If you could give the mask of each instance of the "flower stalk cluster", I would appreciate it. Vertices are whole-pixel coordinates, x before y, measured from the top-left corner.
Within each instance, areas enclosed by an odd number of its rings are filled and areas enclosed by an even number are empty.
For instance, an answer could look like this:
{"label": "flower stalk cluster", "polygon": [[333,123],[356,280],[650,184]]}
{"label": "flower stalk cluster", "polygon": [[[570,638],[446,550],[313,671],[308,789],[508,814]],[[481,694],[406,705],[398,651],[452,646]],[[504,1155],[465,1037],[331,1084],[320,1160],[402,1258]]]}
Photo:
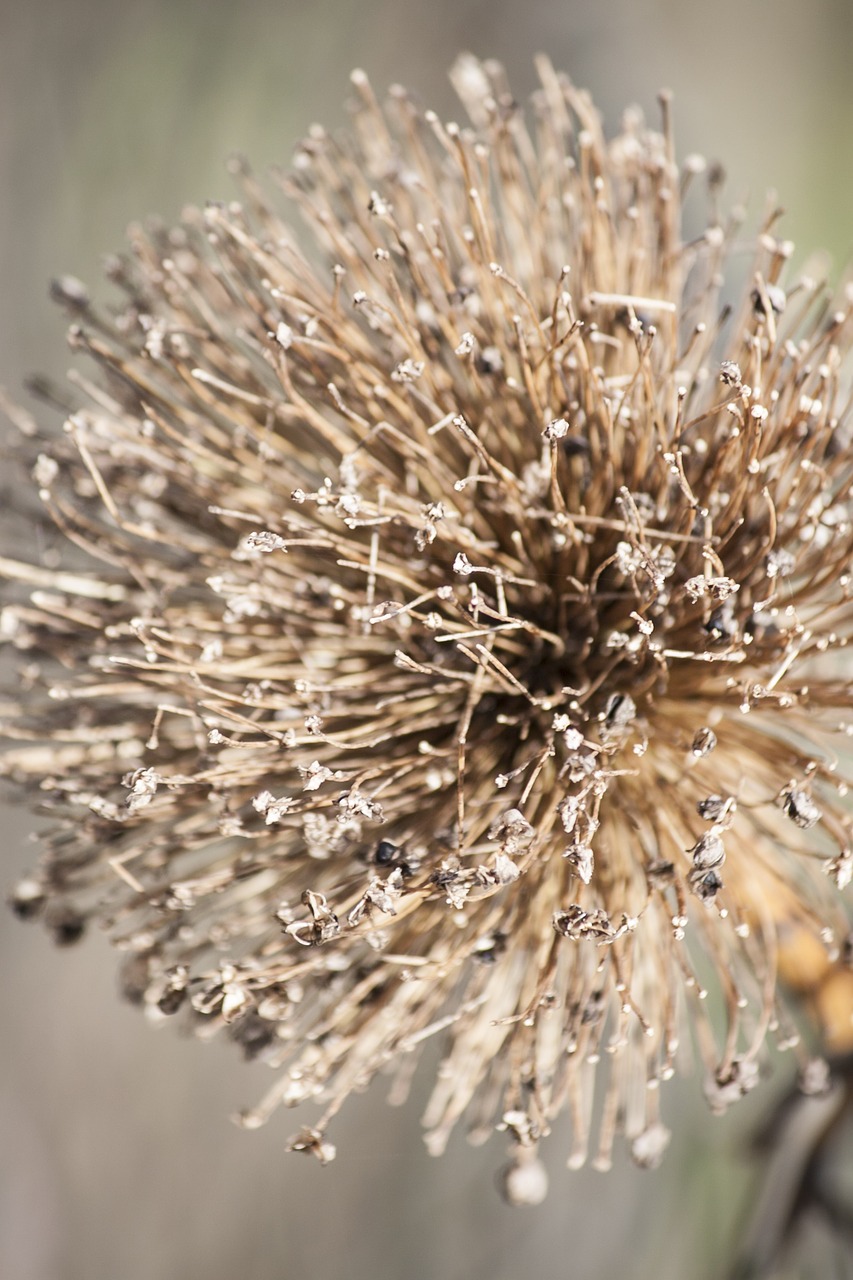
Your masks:
{"label": "flower stalk cluster", "polygon": [[[61,564],[2,560],[0,572],[23,587],[2,612],[3,638],[22,654],[20,693],[6,704],[4,772],[35,794],[50,819],[42,861],[13,899],[66,943],[95,920],[124,952],[123,988],[155,1018],[182,1016],[203,1036],[222,1029],[278,1070],[270,1094],[241,1120],[253,1128],[281,1104],[322,1104],[291,1145],[329,1159],[328,1123],[351,1092],[390,1072],[392,1100],[404,1098],[422,1044],[438,1036],[445,1053],[424,1118],[429,1151],[439,1153],[463,1115],[475,1137],[506,1131],[513,1151],[504,1186],[514,1201],[545,1194],[536,1148],[560,1111],[571,1113],[570,1165],[607,1164],[620,1131],[640,1164],[656,1164],[667,1143],[658,1090],[692,1041],[718,1110],[753,1085],[766,1039],[796,1040],[779,996],[801,946],[833,965],[848,930],[837,892],[850,879],[851,591],[851,449],[844,362],[852,339],[849,301],[836,310],[822,282],[785,282],[791,249],[765,220],[740,301],[728,301],[741,222],[717,213],[717,175],[695,158],[676,166],[667,99],[660,133],[632,112],[609,141],[589,101],[546,63],[527,114],[512,99],[499,68],[462,58],[453,73],[472,125],[444,124],[397,88],[383,108],[357,73],[350,130],[339,139],[313,128],[280,186],[306,228],[298,235],[239,161],[240,202],[188,211],[177,228],[133,228],[130,253],[108,265],[122,305],[99,311],[75,280],[55,288],[72,317],[71,346],[86,356],[61,439],[44,438],[18,410],[45,515],[68,549]],[[682,201],[707,207],[705,228],[685,239]]]}

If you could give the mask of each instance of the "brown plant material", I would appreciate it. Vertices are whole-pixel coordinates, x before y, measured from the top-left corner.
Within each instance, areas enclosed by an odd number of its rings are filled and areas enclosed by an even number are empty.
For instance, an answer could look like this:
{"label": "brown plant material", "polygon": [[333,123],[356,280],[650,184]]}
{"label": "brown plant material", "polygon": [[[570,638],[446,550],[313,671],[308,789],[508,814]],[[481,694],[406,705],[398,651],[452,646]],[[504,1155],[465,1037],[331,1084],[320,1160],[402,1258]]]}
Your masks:
{"label": "brown plant material", "polygon": [[[357,73],[351,130],[339,139],[313,128],[281,186],[306,226],[296,235],[240,163],[241,203],[190,210],[177,228],[133,228],[130,254],[109,267],[125,301],[113,314],[97,310],[75,280],[54,290],[73,316],[72,347],[94,359],[58,442],[20,415],[45,513],[71,549],[62,563],[0,562],[18,592],[3,614],[3,637],[23,655],[19,691],[5,708],[5,771],[50,814],[43,860],[13,900],[67,943],[95,920],[125,953],[124,990],[154,1016],[184,1016],[202,1036],[222,1029],[279,1070],[272,1092],[242,1122],[257,1126],[279,1105],[319,1101],[324,1109],[290,1144],[329,1160],[328,1122],[349,1094],[387,1071],[401,1100],[423,1043],[439,1036],[445,1055],[424,1119],[429,1150],[438,1154],[463,1114],[477,1136],[506,1130],[513,1151],[502,1181],[509,1198],[532,1203],[545,1194],[535,1148],[559,1111],[572,1114],[570,1164],[607,1163],[620,1130],[640,1164],[657,1164],[667,1144],[657,1085],[672,1074],[684,1032],[703,1060],[711,1105],[720,1109],[754,1084],[767,1034],[794,1041],[780,1010],[776,959],[793,929],[831,962],[847,929],[836,892],[851,874],[847,739],[853,728],[845,649],[853,629],[850,435],[842,371],[850,340],[849,306],[835,312],[822,284],[783,281],[790,247],[764,225],[738,306],[721,301],[739,220],[720,220],[713,180],[707,229],[685,243],[680,202],[703,165],[675,163],[665,98],[662,135],[631,113],[610,142],[588,100],[546,63],[527,115],[512,101],[499,68],[462,58],[453,75],[473,126],[445,125],[397,88],[382,109]],[[697,967],[721,994],[724,1016],[711,1018]],[[604,1095],[595,1138],[591,1133],[594,1086]]]}

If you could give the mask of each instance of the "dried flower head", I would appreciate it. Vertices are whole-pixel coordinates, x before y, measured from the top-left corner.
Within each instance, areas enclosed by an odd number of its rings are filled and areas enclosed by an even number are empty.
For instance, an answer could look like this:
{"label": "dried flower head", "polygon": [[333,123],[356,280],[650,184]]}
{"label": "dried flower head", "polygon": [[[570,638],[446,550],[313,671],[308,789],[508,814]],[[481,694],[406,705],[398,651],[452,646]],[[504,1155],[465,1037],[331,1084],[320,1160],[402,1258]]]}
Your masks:
{"label": "dried flower head", "polygon": [[[706,229],[685,240],[680,203],[703,164],[675,165],[666,98],[660,134],[631,112],[610,142],[587,98],[545,64],[527,115],[515,105],[496,66],[462,58],[452,73],[472,126],[445,125],[397,88],[382,109],[358,72],[350,131],[339,139],[313,128],[281,186],[307,227],[297,236],[239,163],[242,202],[189,211],[177,228],[133,229],[130,254],[109,266],[124,303],[107,314],[72,280],[54,290],[73,317],[71,345],[94,360],[57,442],[12,410],[33,448],[38,495],[69,551],[39,563],[1,562],[19,592],[2,614],[2,637],[23,654],[19,691],[5,717],[5,773],[34,792],[51,818],[43,861],[13,896],[19,915],[40,915],[60,943],[97,921],[125,954],[124,990],[156,1017],[181,1013],[202,1036],[220,1029],[279,1069],[270,1095],[242,1121],[259,1125],[278,1105],[320,1101],[324,1110],[290,1145],[329,1160],[328,1122],[351,1092],[386,1071],[401,1099],[424,1042],[439,1036],[445,1055],[424,1117],[429,1151],[439,1153],[463,1114],[477,1136],[505,1130],[514,1151],[502,1183],[513,1201],[540,1200],[546,1188],[536,1146],[559,1111],[572,1114],[570,1165],[607,1165],[620,1130],[639,1164],[656,1165],[668,1143],[656,1086],[672,1074],[684,1033],[704,1061],[710,1102],[719,1110],[754,1084],[768,1031],[790,1038],[778,980],[796,978],[795,943],[829,966],[847,929],[837,896],[853,866],[846,795],[853,698],[842,651],[853,633],[850,433],[842,377],[851,321],[813,281],[782,285],[791,248],[764,225],[740,303],[723,301],[738,219],[721,220],[712,172]],[[604,1104],[592,1134],[594,1089]]]}

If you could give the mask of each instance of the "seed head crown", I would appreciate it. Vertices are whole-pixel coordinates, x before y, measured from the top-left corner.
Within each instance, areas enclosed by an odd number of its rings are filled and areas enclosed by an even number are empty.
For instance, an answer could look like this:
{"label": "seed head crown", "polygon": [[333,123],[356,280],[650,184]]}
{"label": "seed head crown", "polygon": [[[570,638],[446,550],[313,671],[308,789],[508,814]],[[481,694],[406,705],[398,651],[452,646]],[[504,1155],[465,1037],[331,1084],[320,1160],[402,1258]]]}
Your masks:
{"label": "seed head crown", "polygon": [[[842,374],[851,334],[849,304],[833,311],[822,284],[783,281],[791,249],[765,221],[743,298],[727,304],[726,269],[739,222],[719,216],[712,170],[707,228],[685,242],[680,205],[703,164],[675,165],[666,98],[660,134],[631,112],[609,142],[589,101],[546,63],[527,115],[514,104],[498,67],[461,58],[452,73],[472,126],[445,124],[396,87],[382,108],[359,73],[349,133],[310,132],[281,187],[307,228],[295,235],[242,163],[234,165],[242,202],[188,211],[177,228],[132,229],[130,254],[109,264],[124,303],[113,315],[97,310],[76,280],[54,289],[73,317],[72,346],[95,360],[59,441],[39,440],[33,473],[49,520],[84,556],[30,565],[7,559],[1,571],[32,590],[3,611],[3,637],[23,653],[22,691],[4,724],[6,773],[39,793],[52,820],[42,864],[15,892],[14,906],[69,942],[97,919],[124,953],[124,990],[156,1017],[181,1013],[204,1035],[219,1028],[280,1070],[269,1096],[242,1121],[254,1127],[280,1105],[320,1100],[325,1111],[290,1144],[329,1159],[327,1124],[348,1094],[385,1070],[402,1098],[421,1044],[438,1035],[446,1054],[424,1116],[429,1150],[439,1153],[463,1113],[477,1134],[506,1130],[514,1153],[503,1183],[511,1200],[545,1194],[535,1147],[561,1109],[572,1113],[572,1166],[588,1157],[595,1081],[605,1082],[594,1158],[605,1166],[621,1130],[640,1164],[656,1164],[667,1144],[656,1085],[672,1074],[685,1027],[705,1064],[709,1100],[719,1109],[752,1085],[767,1032],[790,1036],[779,993],[792,941],[806,937],[829,964],[847,929],[835,890],[850,879],[848,640],[853,632],[850,433]],[[723,993],[724,1029],[707,1015],[697,965]]]}

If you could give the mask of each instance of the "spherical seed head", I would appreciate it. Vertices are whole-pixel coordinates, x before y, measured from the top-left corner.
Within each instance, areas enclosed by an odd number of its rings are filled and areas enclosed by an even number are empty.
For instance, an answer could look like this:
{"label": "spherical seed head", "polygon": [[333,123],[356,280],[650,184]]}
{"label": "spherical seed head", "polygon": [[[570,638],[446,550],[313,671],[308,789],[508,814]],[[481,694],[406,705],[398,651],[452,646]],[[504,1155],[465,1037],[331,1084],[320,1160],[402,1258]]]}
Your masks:
{"label": "spherical seed head", "polygon": [[[290,1145],[331,1159],[325,1127],[348,1093],[390,1068],[402,1097],[416,1049],[438,1035],[447,1053],[425,1115],[430,1151],[441,1152],[457,1119],[510,1132],[514,1169],[539,1170],[534,1148],[562,1108],[572,1113],[572,1167],[587,1157],[595,1081],[606,1091],[596,1163],[604,1168],[619,1129],[647,1165],[664,1153],[656,1084],[672,1074],[680,1035],[696,1042],[716,1109],[750,1088],[766,1031],[778,1017],[774,973],[795,976],[791,939],[808,938],[827,964],[845,928],[833,886],[851,875],[847,787],[851,694],[842,651],[851,637],[851,461],[844,386],[850,310],[830,311],[822,287],[783,279],[790,248],[764,228],[739,306],[722,304],[732,229],[717,222],[685,244],[679,204],[696,160],[679,175],[670,142],[632,114],[610,142],[588,100],[545,63],[527,113],[515,106],[498,67],[462,59],[453,75],[474,127],[444,125],[397,89],[381,110],[363,73],[353,76],[353,124],[340,139],[313,129],[282,188],[305,225],[296,233],[241,164],[242,203],[188,212],[177,228],[133,229],[130,255],[110,265],[125,302],[117,313],[98,313],[82,288],[56,290],[75,318],[71,344],[95,360],[60,440],[38,441],[33,464],[45,511],[71,546],[63,566],[3,564],[33,592],[4,612],[3,638],[23,653],[20,705],[5,725],[5,772],[39,793],[52,818],[37,882],[49,927],[65,942],[95,918],[127,955],[125,988],[155,1016],[184,1016],[204,1035],[219,1027],[279,1070],[271,1095],[243,1121],[254,1128],[281,1102],[325,1101],[326,1115]],[[693,965],[715,974],[727,1011],[721,1027],[709,1018]]]}

